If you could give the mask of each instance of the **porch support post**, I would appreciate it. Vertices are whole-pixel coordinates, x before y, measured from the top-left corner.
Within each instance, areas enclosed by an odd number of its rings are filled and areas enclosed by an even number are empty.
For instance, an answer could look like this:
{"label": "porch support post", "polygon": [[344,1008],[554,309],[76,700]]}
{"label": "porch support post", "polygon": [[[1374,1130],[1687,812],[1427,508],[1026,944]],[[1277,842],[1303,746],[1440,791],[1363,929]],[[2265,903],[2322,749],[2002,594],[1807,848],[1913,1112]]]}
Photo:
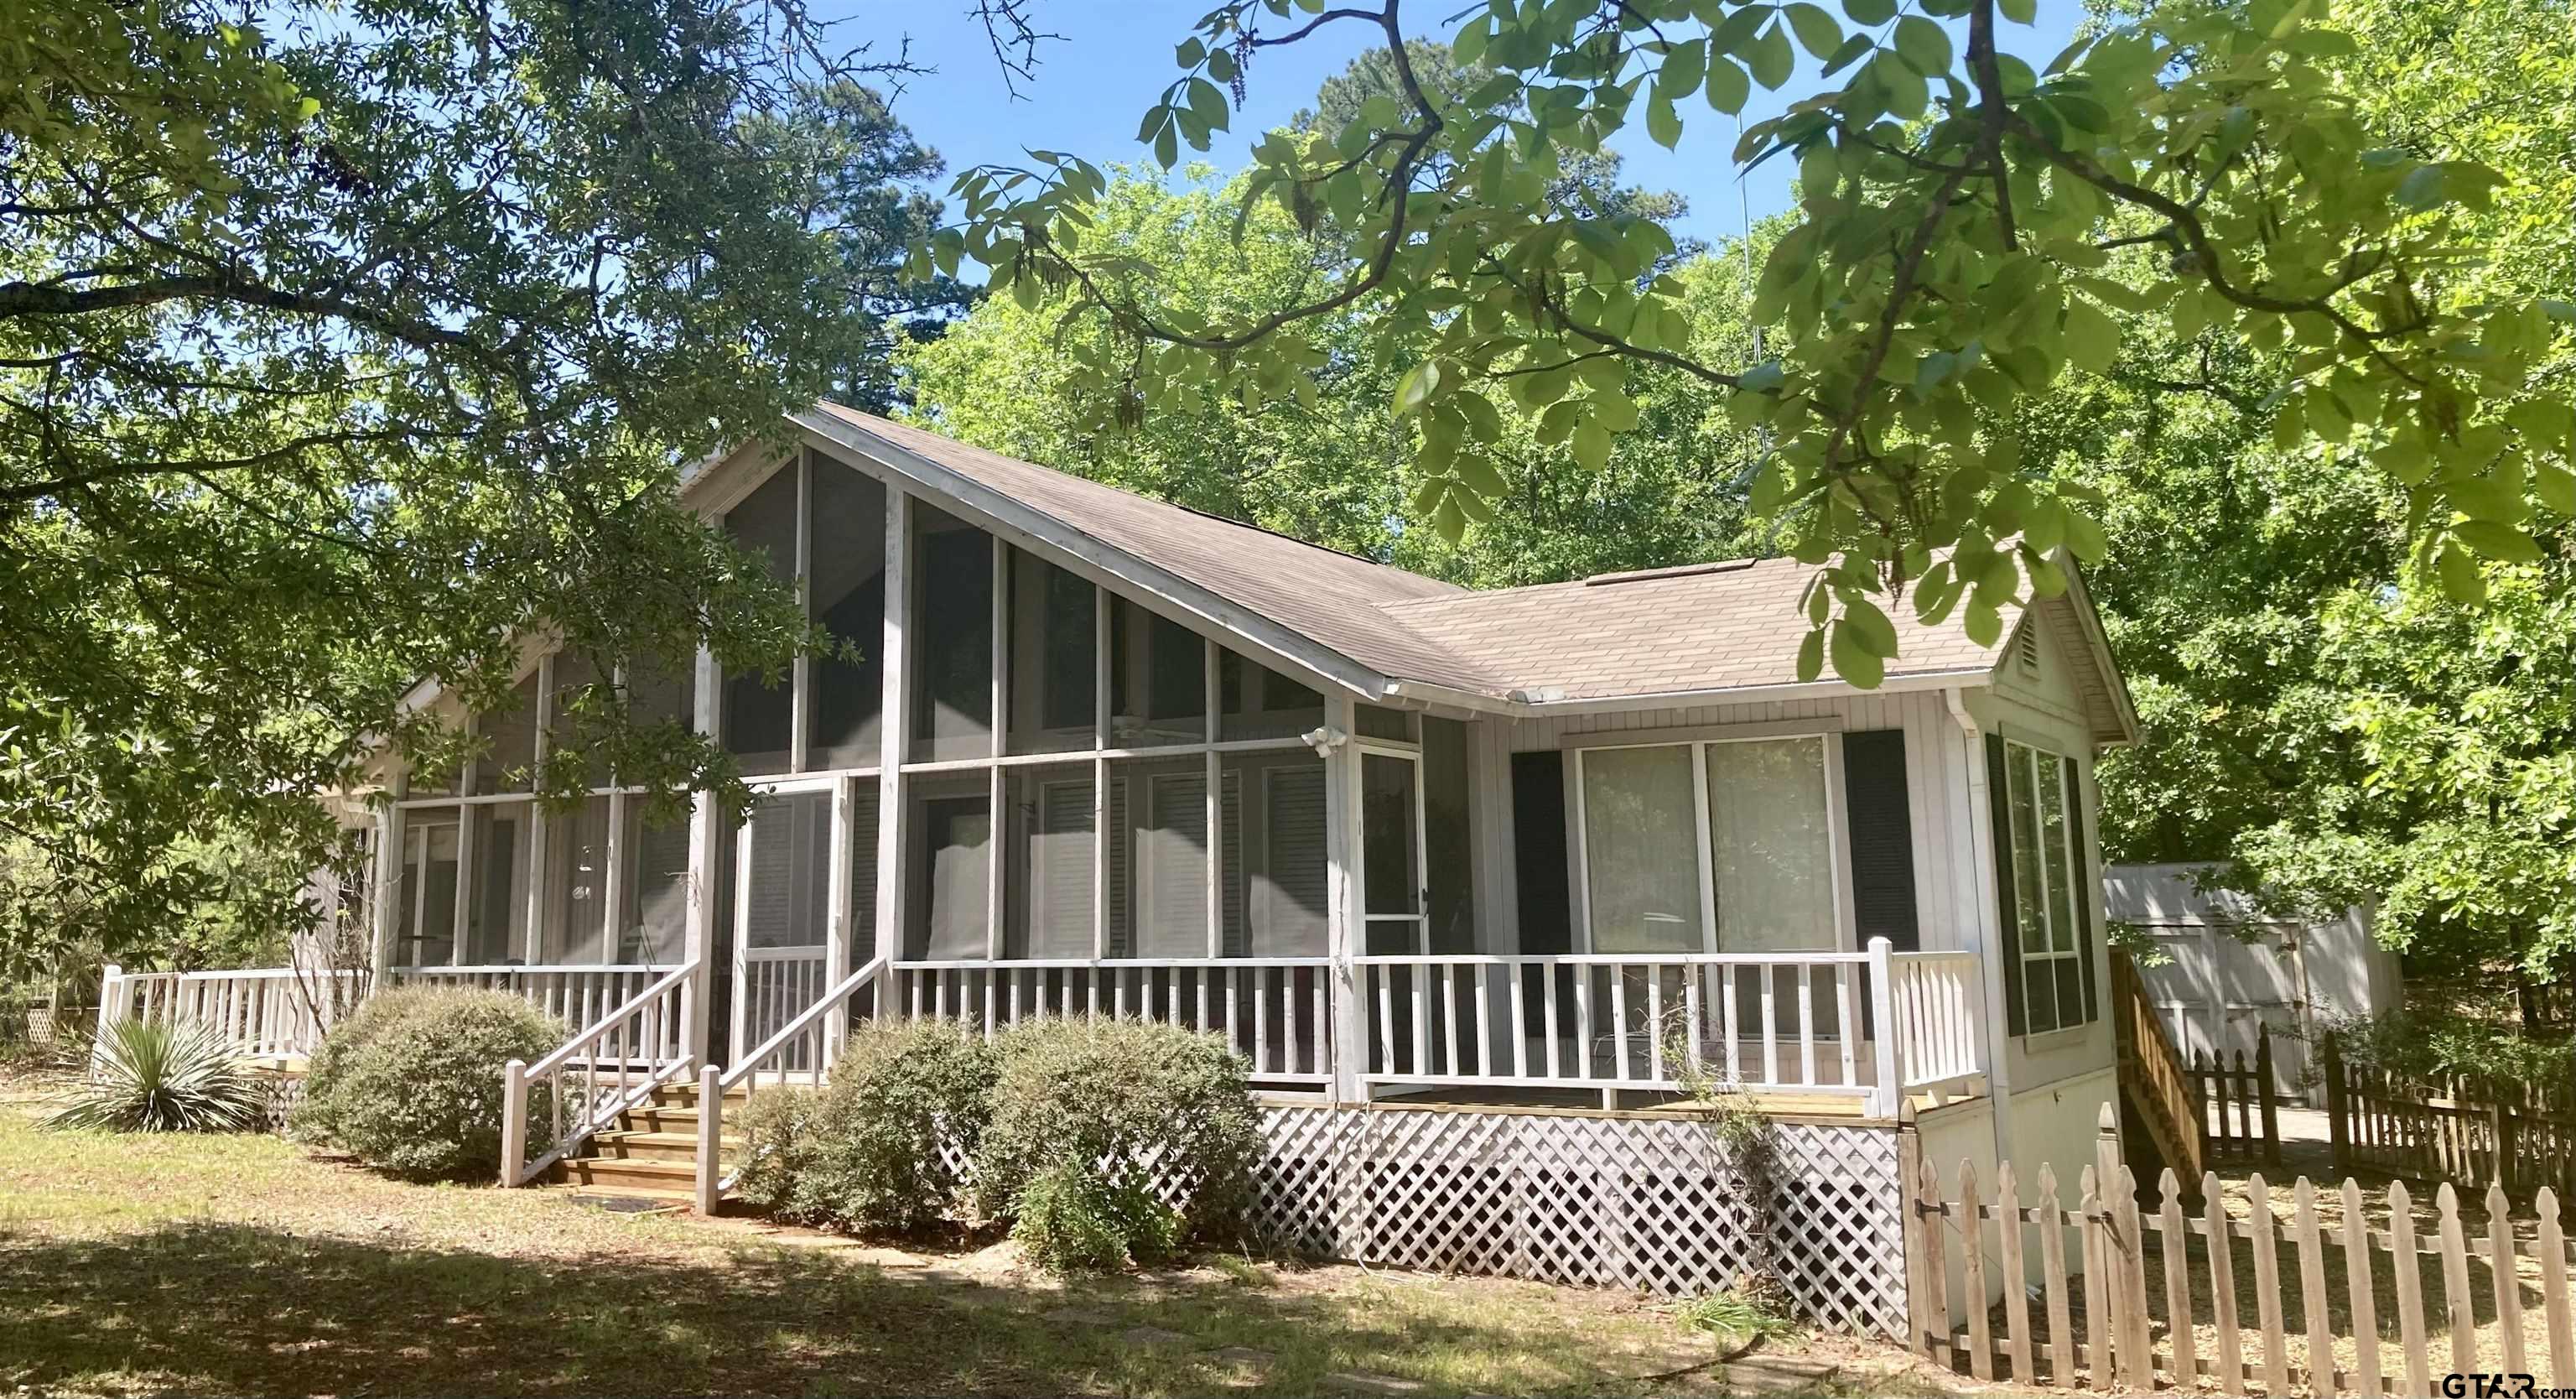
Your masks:
{"label": "porch support post", "polygon": [[[996,536],[988,536],[991,568],[991,596],[989,618],[989,666],[988,755],[998,760],[1006,753],[1009,688],[1009,546]],[[998,762],[987,771],[988,820],[989,828],[986,875],[987,959],[999,961],[1004,952],[1005,876],[1011,844],[1004,770]],[[987,975],[987,996],[992,996],[992,979]]]}
{"label": "porch support post", "polygon": [[[521,958],[527,965],[543,965],[544,930],[551,820],[542,801],[532,801],[529,806],[529,849]],[[541,787],[539,779],[550,751],[550,728],[555,655],[548,653],[538,659],[534,702],[531,789]]]}
{"label": "porch support post", "polygon": [[[727,853],[719,841],[715,797],[702,789],[693,794],[689,830],[689,871],[685,955],[697,961],[685,1009],[686,1052],[703,1065],[710,1064],[713,957],[718,861]],[[692,673],[693,727],[699,735],[721,742],[723,696],[719,669],[710,651],[702,645],[697,652]],[[537,936],[532,920],[531,937]]]}
{"label": "porch support post", "polygon": [[[855,857],[849,840],[854,819],[855,779],[845,777],[834,780],[830,795],[830,848],[827,860],[829,879],[825,933],[825,971],[817,994],[836,985],[854,967],[850,955],[853,913],[852,878]],[[846,1038],[847,1016],[846,1011],[829,1014],[825,1019],[823,1055],[825,1068],[836,1062]]]}
{"label": "porch support post", "polygon": [[[457,851],[451,929],[450,965],[465,965],[472,910],[476,852],[474,839],[477,810],[471,803],[460,801],[457,807]],[[469,756],[460,766],[455,787],[460,798],[477,796],[476,761]],[[469,742],[478,736],[479,727],[473,712],[468,708],[461,719],[462,732]]]}
{"label": "porch support post", "polygon": [[1969,849],[1968,885],[1975,913],[1969,926],[1961,930],[1960,944],[1977,952],[1988,1014],[1983,1017],[1985,1068],[1997,1160],[2010,1160],[2013,1154],[2011,1086],[2009,1060],[2010,1030],[2005,1013],[2004,976],[2019,972],[2002,964],[1999,930],[2014,912],[2003,907],[1995,876],[1995,842],[1983,734],[1960,689],[1943,689],[1942,696],[1960,736],[1959,744],[1968,809],[1965,815]]}
{"label": "porch support post", "polygon": [[1204,739],[1210,745],[1204,757],[1205,808],[1204,827],[1207,846],[1206,883],[1207,913],[1207,956],[1212,959],[1224,956],[1222,894],[1224,886],[1223,856],[1222,761],[1214,746],[1220,739],[1221,692],[1219,671],[1220,649],[1212,637],[1205,640],[1203,653]]}
{"label": "porch support post", "polygon": [[1360,1078],[1368,1055],[1360,992],[1353,958],[1365,948],[1360,882],[1357,876],[1359,801],[1357,750],[1348,740],[1354,721],[1353,702],[1347,695],[1336,692],[1326,694],[1324,744],[1328,877],[1328,950],[1333,993],[1333,1092],[1336,1102],[1366,1101],[1366,1089]]}
{"label": "porch support post", "polygon": [[[1111,730],[1110,699],[1112,692],[1110,677],[1113,597],[1105,587],[1094,584],[1094,753],[1093,757],[1094,835],[1092,894],[1092,960],[1096,964],[1106,959],[1109,950],[1108,889],[1113,834],[1109,822],[1114,808],[1109,798],[1109,763],[1098,754],[1109,747]],[[1091,974],[1088,989],[1090,1008],[1096,1012],[1101,1000],[1102,972],[1096,965]]]}
{"label": "porch support post", "polygon": [[[910,543],[911,497],[889,479],[886,484],[882,674],[877,824],[878,833],[875,949],[891,963],[901,957],[904,912],[908,894],[902,874],[907,822],[901,768],[910,744],[909,678],[912,666],[907,634],[911,588]],[[896,979],[890,975],[880,981],[875,1005],[880,1019],[899,1009],[892,1004]]]}
{"label": "porch support post", "polygon": [[370,963],[371,985],[388,986],[402,889],[404,814],[399,804],[408,794],[408,766],[395,758],[382,805],[377,814],[377,848]]}
{"label": "porch support post", "polygon": [[1872,1038],[1876,1083],[1872,1096],[1872,1115],[1892,1121],[1898,1118],[1903,1098],[1893,981],[1892,944],[1885,936],[1872,936],[1867,945],[1874,1034]]}

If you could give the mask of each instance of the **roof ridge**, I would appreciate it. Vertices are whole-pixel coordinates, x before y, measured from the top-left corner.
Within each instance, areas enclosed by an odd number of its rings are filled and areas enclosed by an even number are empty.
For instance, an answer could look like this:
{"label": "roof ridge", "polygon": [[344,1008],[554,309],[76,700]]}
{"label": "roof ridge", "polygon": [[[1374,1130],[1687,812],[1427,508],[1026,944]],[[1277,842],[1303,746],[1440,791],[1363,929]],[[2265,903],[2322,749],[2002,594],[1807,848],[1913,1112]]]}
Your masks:
{"label": "roof ridge", "polygon": [[1265,525],[1170,499],[1161,495],[1112,483],[1050,463],[1015,457],[939,432],[929,423],[889,418],[826,400],[823,406],[867,424],[878,424],[936,436],[955,445],[1003,457],[1012,463],[1050,472],[1067,479],[1233,527],[1254,531],[1286,542],[1416,579],[1470,592],[1477,590],[1424,574],[1358,552],[1329,545]]}

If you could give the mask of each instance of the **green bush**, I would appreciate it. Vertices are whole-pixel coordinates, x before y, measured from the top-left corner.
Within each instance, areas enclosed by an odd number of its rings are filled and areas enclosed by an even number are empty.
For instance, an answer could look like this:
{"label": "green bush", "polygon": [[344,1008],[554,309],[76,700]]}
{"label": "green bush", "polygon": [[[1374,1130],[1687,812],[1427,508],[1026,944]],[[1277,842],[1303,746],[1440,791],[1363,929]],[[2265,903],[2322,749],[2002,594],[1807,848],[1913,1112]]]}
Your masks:
{"label": "green bush", "polygon": [[2576,1041],[2564,1033],[2528,1035],[2514,1022],[2471,1015],[2440,1007],[2406,1008],[2371,1016],[2341,1018],[2330,1026],[2343,1060],[2417,1077],[2457,1075],[2560,1088],[2576,1087]]}
{"label": "green bush", "polygon": [[744,1166],[736,1186],[738,1197],[762,1211],[796,1222],[863,1232],[913,1232],[929,1228],[954,1211],[961,1185],[939,1149],[944,1139],[964,1158],[974,1151],[983,1129],[995,1073],[995,1052],[978,1037],[952,1022],[924,1021],[855,1028],[824,1089],[775,1091],[757,1096],[744,1116]]}
{"label": "green bush", "polygon": [[48,1119],[48,1126],[129,1131],[248,1131],[261,1125],[264,1090],[227,1042],[207,1028],[194,1023],[156,1024],[125,1018],[112,1022],[98,1041],[90,1076],[67,1104]]}
{"label": "green bush", "polygon": [[1041,1168],[1020,1188],[1012,1237],[1021,1243],[1030,1262],[1055,1273],[1112,1270],[1129,1261],[1152,1263],[1171,1256],[1179,1245],[1182,1222],[1179,1215],[1156,1198],[1132,1176],[1113,1180],[1096,1171],[1061,1162]]}
{"label": "green bush", "polygon": [[[1105,1249],[1081,1245],[1076,1237],[1096,1225],[1119,1232],[1120,1253],[1143,1261],[1161,1255],[1185,1238],[1223,1238],[1239,1233],[1260,1142],[1258,1120],[1246,1078],[1248,1064],[1220,1038],[1136,1020],[1041,1018],[1001,1035],[991,1112],[975,1157],[974,1189],[985,1213],[1015,1218],[1015,1235],[1036,1254],[1097,1259]],[[1152,1199],[1157,1178],[1172,1183],[1186,1204],[1177,1219],[1140,1210],[1134,1202]]]}
{"label": "green bush", "polygon": [[[519,997],[498,991],[398,988],[375,994],[332,1030],[311,1060],[304,1102],[295,1115],[297,1134],[344,1149],[372,1166],[412,1179],[490,1177],[499,1164],[503,1101],[502,1070],[509,1060],[537,1061],[569,1038],[565,1025]],[[543,1084],[530,1085],[530,1147],[539,1148],[552,1114]]]}

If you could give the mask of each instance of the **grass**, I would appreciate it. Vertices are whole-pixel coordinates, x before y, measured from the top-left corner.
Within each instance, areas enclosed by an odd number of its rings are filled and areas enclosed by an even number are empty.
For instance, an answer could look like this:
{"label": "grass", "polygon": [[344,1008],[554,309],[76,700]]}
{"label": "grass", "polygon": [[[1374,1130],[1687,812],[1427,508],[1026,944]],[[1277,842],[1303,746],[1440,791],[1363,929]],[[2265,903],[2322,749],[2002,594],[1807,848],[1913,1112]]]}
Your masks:
{"label": "grass", "polygon": [[[1232,1257],[1205,1266],[1061,1286],[971,1255],[908,1254],[745,1223],[602,1213],[555,1192],[396,1183],[266,1136],[62,1134],[33,1125],[44,1105],[23,1094],[0,1102],[0,1390],[93,1393],[575,1393],[605,1391],[804,1393],[1305,1393],[1351,1386],[1350,1373],[1411,1380],[1425,1393],[1719,1393],[1760,1382],[1756,1372],[1712,1366],[1718,1344],[1645,1299],[1519,1282],[1434,1278]],[[1925,1387],[1893,1350],[1828,1339],[1765,1346],[1779,1389],[1825,1394]]]}

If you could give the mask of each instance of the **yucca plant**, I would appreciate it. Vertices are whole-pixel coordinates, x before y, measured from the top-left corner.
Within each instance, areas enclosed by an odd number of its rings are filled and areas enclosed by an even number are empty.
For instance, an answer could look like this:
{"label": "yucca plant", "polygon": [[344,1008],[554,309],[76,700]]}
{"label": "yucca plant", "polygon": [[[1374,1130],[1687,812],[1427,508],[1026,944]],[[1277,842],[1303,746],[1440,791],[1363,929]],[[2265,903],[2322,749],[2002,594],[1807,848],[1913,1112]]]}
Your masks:
{"label": "yucca plant", "polygon": [[90,1077],[69,1102],[47,1120],[51,1127],[127,1131],[238,1131],[256,1128],[261,1121],[261,1090],[228,1043],[201,1025],[120,1020],[112,1023],[98,1040]]}

